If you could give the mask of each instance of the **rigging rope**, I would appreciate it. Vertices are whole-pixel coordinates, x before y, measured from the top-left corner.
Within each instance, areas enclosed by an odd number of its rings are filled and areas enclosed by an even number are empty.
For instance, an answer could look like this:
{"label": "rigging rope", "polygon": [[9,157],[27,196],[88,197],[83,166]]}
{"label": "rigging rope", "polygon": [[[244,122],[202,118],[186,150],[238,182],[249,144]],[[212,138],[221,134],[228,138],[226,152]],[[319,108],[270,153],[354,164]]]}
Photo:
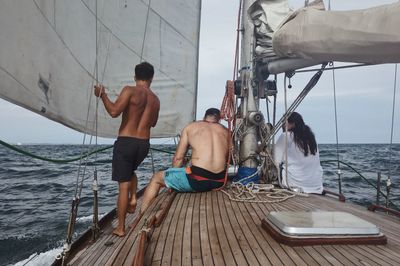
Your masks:
{"label": "rigging rope", "polygon": [[228,122],[228,126],[229,132],[230,134],[233,127],[234,128],[235,105],[234,85],[234,81],[227,81],[226,84],[226,90],[225,95],[222,102],[220,110],[221,110],[221,119],[223,119]]}
{"label": "rigging rope", "polygon": [[[67,232],[67,237],[62,254],[62,264],[65,264],[65,259],[68,255],[72,240],[72,236],[74,229],[77,217],[81,194],[82,193],[88,161],[88,156],[83,158],[83,149],[82,149],[77,172],[76,185],[71,207],[70,215]],[[83,139],[83,145],[85,144],[89,120],[92,99],[93,95],[92,90],[94,83],[99,84],[98,71],[98,48],[99,44],[98,31],[98,5],[97,0],[95,2],[95,51],[94,77],[91,82],[88,107],[86,117],[84,134]],[[93,219],[94,239],[98,228],[97,192],[98,188],[97,183],[97,168],[95,163],[94,167],[93,178],[93,191],[94,195],[93,204]],[[95,112],[94,116],[95,123],[93,124],[91,132],[95,131],[95,146],[97,149],[98,121],[99,98],[97,98],[95,102]],[[107,63],[108,57],[110,46],[108,46],[106,60]],[[92,143],[93,136],[90,136],[89,145]],[[103,78],[106,67],[105,63],[103,71]],[[97,162],[97,153],[95,153],[95,159]],[[84,158],[84,163],[81,162]],[[81,170],[83,164],[83,170]]]}
{"label": "rigging rope", "polygon": [[228,178],[228,171],[230,163],[230,159],[232,155],[232,151],[233,147],[232,142],[232,129],[234,126],[235,103],[234,94],[234,88],[233,81],[227,81],[226,88],[226,92],[220,109],[221,111],[221,118],[227,121],[228,125],[228,153],[226,165],[226,170],[223,187],[222,185],[220,189],[221,189],[226,185]]}
{"label": "rigging rope", "polygon": [[226,185],[228,178],[228,171],[230,164],[230,160],[232,156],[234,147],[232,144],[232,130],[235,126],[235,120],[236,104],[234,90],[234,80],[236,79],[237,75],[239,49],[239,47],[240,30],[239,30],[241,18],[241,13],[243,0],[240,0],[239,5],[238,15],[237,30],[236,43],[234,61],[233,72],[233,76],[232,81],[227,81],[226,86],[225,95],[222,102],[220,110],[221,114],[221,118],[228,122],[228,153],[226,165],[226,170],[224,182],[223,186],[219,189],[222,189]]}
{"label": "rigging rope", "polygon": [[73,162],[89,156],[95,153],[98,153],[104,151],[113,147],[112,145],[89,152],[79,156],[80,157],[76,157],[69,159],[53,159],[40,156],[27,151],[16,147],[17,146],[12,145],[0,140],[0,144],[4,146],[21,154],[37,159],[58,164],[63,164]]}
{"label": "rigging rope", "polygon": [[[80,157],[76,157],[69,159],[54,159],[41,156],[35,154],[22,149],[18,148],[15,146],[0,140],[0,145],[2,145],[21,154],[40,160],[58,164],[63,164],[73,162],[89,156],[95,153],[99,153],[109,149],[113,147],[113,145],[108,146],[94,150],[79,156]],[[174,152],[169,151],[151,147],[150,149],[154,151],[157,151],[169,154],[174,154]]]}

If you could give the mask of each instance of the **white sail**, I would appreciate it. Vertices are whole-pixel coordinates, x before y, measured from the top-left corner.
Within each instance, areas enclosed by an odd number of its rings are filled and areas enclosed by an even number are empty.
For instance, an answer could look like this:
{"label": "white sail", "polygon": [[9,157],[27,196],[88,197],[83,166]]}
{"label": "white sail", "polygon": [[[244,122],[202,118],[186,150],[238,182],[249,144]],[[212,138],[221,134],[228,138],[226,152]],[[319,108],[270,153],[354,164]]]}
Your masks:
{"label": "white sail", "polygon": [[[25,1],[0,1],[0,97],[75,129],[90,134],[96,133],[95,122],[96,99],[93,94],[93,87],[96,78],[108,88],[107,92],[111,99],[115,99],[124,85],[133,84],[134,66],[141,61],[147,61],[154,65],[156,73],[151,87],[159,97],[161,102],[160,118],[157,125],[152,132],[152,137],[165,137],[176,136],[187,123],[194,120],[196,107],[198,50],[201,0],[177,0],[173,1],[153,0],[73,0],[69,1],[35,0]],[[97,136],[116,137],[121,119],[111,118],[100,102],[98,113]]]}
{"label": "white sail", "polygon": [[[292,13],[288,8],[281,8],[280,25],[275,26],[279,21],[271,21],[274,17],[268,14],[272,12],[268,8],[276,8],[278,1],[284,7],[288,0],[258,0],[253,6],[252,12],[256,27],[271,29],[267,36],[271,36],[270,46],[257,46],[257,54],[268,66],[270,73],[278,73],[323,62],[332,61],[367,63],[375,64],[382,63],[400,63],[400,32],[397,27],[400,23],[400,2],[361,10],[343,11],[326,11],[321,0],[314,1],[309,7],[304,8]],[[259,36],[256,43],[262,43]],[[257,12],[261,14],[260,18],[256,16]]]}

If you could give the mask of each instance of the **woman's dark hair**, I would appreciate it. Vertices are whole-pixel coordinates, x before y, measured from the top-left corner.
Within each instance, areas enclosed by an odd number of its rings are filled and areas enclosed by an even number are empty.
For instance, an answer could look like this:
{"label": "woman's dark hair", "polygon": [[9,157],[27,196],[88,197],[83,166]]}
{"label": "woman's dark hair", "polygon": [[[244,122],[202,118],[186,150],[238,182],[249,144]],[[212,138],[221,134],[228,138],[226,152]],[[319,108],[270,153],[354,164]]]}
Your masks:
{"label": "woman's dark hair", "polygon": [[293,128],[289,130],[294,133],[294,140],[296,144],[304,154],[306,157],[309,153],[309,152],[313,155],[315,155],[317,150],[317,146],[314,133],[312,131],[309,126],[307,126],[304,122],[302,117],[299,113],[295,112],[293,112],[288,118],[288,122],[294,124]]}

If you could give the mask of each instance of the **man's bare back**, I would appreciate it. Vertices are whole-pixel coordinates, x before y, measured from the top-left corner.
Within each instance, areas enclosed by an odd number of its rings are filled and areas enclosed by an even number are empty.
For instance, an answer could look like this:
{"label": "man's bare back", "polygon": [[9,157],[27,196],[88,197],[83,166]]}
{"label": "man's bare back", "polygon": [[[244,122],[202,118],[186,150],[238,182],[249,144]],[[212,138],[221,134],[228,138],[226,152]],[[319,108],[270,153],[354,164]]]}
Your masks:
{"label": "man's bare back", "polygon": [[[175,156],[177,160],[182,159],[189,145],[192,149],[192,165],[202,168],[214,173],[218,173],[226,169],[228,150],[229,145],[228,130],[220,124],[219,125],[218,120],[209,119],[203,121],[193,122],[184,128]],[[179,164],[175,165],[175,159],[174,161],[174,167],[179,166]]]}
{"label": "man's bare back", "polygon": [[155,126],[158,118],[160,103],[158,98],[150,89],[143,86],[126,86],[123,90],[121,94],[126,93],[123,91],[127,91],[129,101],[123,113],[121,125],[119,129],[119,136],[125,136],[134,137],[142,139],[150,139],[150,128]]}
{"label": "man's bare back", "polygon": [[147,84],[139,80],[138,80],[136,86],[125,86],[121,92],[115,103],[111,102],[105,93],[104,87],[100,86],[95,86],[96,90],[95,94],[101,97],[108,112],[113,118],[118,117],[122,112],[122,119],[119,131],[119,136],[135,137],[141,139],[150,139],[150,129],[156,125],[158,119],[158,115],[160,107],[160,102],[158,98],[150,89]]}
{"label": "man's bare back", "polygon": [[[226,168],[229,148],[231,141],[229,133],[227,129],[219,124],[220,118],[220,111],[215,108],[209,108],[206,112],[203,121],[194,122],[190,124],[183,129],[175,155],[173,159],[173,167],[164,171],[160,171],[154,174],[144,193],[141,209],[141,214],[148,208],[151,202],[157,195],[161,187],[168,187],[180,192],[193,192],[208,191],[221,188],[226,184]],[[184,158],[189,147],[192,147],[192,165],[190,168],[184,167]]]}

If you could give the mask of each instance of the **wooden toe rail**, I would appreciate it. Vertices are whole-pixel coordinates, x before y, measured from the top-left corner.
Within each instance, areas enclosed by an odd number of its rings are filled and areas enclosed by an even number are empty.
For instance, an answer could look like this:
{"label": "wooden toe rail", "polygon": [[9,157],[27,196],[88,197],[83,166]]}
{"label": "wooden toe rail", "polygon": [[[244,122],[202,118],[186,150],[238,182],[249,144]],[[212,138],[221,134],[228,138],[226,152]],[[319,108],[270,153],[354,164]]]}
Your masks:
{"label": "wooden toe rail", "polygon": [[322,195],[328,195],[326,194],[330,195],[337,196],[339,201],[344,202],[345,202],[345,196],[342,194],[335,193],[327,190],[323,190]]}
{"label": "wooden toe rail", "polygon": [[389,208],[379,205],[375,204],[373,204],[368,207],[369,212],[370,211],[374,211],[378,209],[379,209],[392,214],[398,217],[400,217],[400,212],[396,210]]}
{"label": "wooden toe rail", "polygon": [[169,210],[176,195],[176,192],[170,192],[165,201],[161,205],[159,210],[154,214],[151,217],[144,225],[140,232],[140,237],[133,262],[133,266],[139,266],[144,265],[144,259],[146,242],[151,231],[156,227],[160,226],[165,217]]}

